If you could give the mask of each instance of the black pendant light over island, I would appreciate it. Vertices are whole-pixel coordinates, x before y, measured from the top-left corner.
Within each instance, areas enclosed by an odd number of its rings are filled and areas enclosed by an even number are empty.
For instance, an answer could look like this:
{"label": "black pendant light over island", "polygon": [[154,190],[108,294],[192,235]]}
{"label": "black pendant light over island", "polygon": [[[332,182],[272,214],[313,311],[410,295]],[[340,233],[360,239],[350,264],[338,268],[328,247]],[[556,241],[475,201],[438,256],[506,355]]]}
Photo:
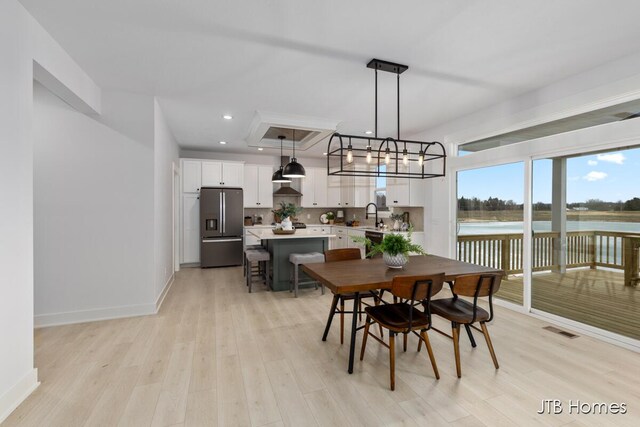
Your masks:
{"label": "black pendant light over island", "polygon": [[290,163],[285,166],[282,175],[286,178],[305,178],[306,174],[304,167],[298,162],[295,156],[295,130],[293,130],[293,156]]}
{"label": "black pendant light over island", "polygon": [[290,179],[283,177],[282,153],[283,145],[283,141],[286,137],[282,135],[281,135],[277,137],[280,139],[281,145],[281,155],[280,157],[281,161],[279,169],[275,172],[273,173],[272,178],[272,182],[275,183],[292,183],[291,179]]}

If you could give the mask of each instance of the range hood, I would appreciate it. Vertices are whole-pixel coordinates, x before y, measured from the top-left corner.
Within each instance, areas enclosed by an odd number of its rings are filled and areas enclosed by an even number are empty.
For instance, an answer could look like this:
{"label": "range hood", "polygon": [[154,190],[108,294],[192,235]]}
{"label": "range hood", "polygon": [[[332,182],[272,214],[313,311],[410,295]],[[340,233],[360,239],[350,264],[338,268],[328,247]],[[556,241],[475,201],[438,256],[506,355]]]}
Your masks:
{"label": "range hood", "polygon": [[[280,187],[273,194],[278,196],[299,197],[303,194],[291,187],[290,188],[290,183],[282,183]],[[288,164],[290,162],[290,158],[287,156],[282,156],[281,159],[281,164],[284,165]]]}

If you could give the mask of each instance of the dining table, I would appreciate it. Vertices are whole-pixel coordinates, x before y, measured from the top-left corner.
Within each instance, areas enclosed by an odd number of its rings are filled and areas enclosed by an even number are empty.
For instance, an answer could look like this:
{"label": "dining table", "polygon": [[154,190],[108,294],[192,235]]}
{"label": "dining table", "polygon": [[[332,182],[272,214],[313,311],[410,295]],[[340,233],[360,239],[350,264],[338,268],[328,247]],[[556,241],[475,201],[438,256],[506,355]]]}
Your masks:
{"label": "dining table", "polygon": [[[409,257],[409,261],[401,269],[389,268],[382,258],[375,258],[322,263],[305,264],[301,267],[307,275],[323,284],[335,294],[353,293],[355,296],[353,302],[353,310],[348,367],[348,374],[353,373],[354,356],[357,330],[357,308],[359,304],[360,294],[374,290],[390,290],[394,276],[401,275],[421,276],[443,273],[445,282],[454,282],[458,276],[469,274],[500,273],[504,274],[503,270],[469,263],[434,255],[417,255]],[[331,312],[326,325],[322,340],[325,342],[331,325]]]}

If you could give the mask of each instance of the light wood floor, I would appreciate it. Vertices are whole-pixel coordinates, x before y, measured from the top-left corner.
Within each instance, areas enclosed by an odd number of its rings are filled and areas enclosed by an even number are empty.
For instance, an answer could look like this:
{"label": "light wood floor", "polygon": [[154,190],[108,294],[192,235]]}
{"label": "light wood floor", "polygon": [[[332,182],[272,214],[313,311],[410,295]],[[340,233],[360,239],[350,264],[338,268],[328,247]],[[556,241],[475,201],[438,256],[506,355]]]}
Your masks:
{"label": "light wood floor", "polygon": [[[473,350],[464,336],[461,342],[463,378],[455,377],[452,342],[433,331],[430,335],[442,378],[435,381],[425,350],[416,354],[416,338],[411,339],[407,354],[398,349],[395,393],[388,389],[388,351],[371,339],[364,362],[356,362],[354,375],[346,374],[348,347],[339,345],[337,321],[326,343],[320,340],[331,296],[320,296],[319,291],[305,290],[297,300],[287,292],[272,293],[261,290],[247,295],[240,268],[222,269],[186,269],[181,271],[158,315],[49,328],[37,330],[35,362],[42,384],[7,420],[2,426],[132,426],[163,425],[210,426],[399,425],[512,426],[517,425],[640,426],[640,355],[587,337],[569,339],[542,329],[544,322],[498,307],[495,321],[489,326],[501,368],[495,371],[482,337],[477,333],[478,347]],[[583,402],[628,403],[627,415],[569,415],[568,408],[560,415],[536,415],[543,399],[579,400]],[[445,330],[448,326],[444,321],[437,324]]]}
{"label": "light wood floor", "polygon": [[[532,306],[537,309],[640,340],[640,286],[632,287],[624,285],[624,276],[622,272],[602,269],[590,269],[573,269],[562,275],[553,273],[535,273],[532,288]],[[508,280],[503,280],[498,297],[522,305],[522,277],[510,276]]]}

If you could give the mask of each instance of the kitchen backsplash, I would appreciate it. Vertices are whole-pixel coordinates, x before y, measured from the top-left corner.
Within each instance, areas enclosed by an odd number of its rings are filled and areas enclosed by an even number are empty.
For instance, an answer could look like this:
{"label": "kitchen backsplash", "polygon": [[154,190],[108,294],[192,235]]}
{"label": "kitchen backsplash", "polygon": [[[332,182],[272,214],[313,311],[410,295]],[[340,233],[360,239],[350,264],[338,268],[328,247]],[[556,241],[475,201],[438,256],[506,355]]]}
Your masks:
{"label": "kitchen backsplash", "polygon": [[[302,212],[298,216],[298,221],[309,224],[320,224],[320,216],[328,211],[336,212],[339,209],[319,208],[303,208]],[[409,207],[405,208],[395,208],[393,213],[398,213],[409,212],[410,221],[413,226],[415,231],[423,231],[424,223],[423,208],[415,207]],[[365,208],[350,208],[343,209],[345,216],[344,221],[352,221],[355,214],[355,219],[359,220],[361,225],[374,225],[374,215],[370,215],[370,220],[365,220]],[[259,215],[263,217],[262,224],[271,224],[274,220],[272,209],[256,208],[244,208],[245,216],[250,216],[254,218]],[[274,196],[274,209],[279,206],[280,202],[283,201],[299,205],[299,198],[285,197]],[[391,218],[383,218],[384,223],[391,225]]]}

